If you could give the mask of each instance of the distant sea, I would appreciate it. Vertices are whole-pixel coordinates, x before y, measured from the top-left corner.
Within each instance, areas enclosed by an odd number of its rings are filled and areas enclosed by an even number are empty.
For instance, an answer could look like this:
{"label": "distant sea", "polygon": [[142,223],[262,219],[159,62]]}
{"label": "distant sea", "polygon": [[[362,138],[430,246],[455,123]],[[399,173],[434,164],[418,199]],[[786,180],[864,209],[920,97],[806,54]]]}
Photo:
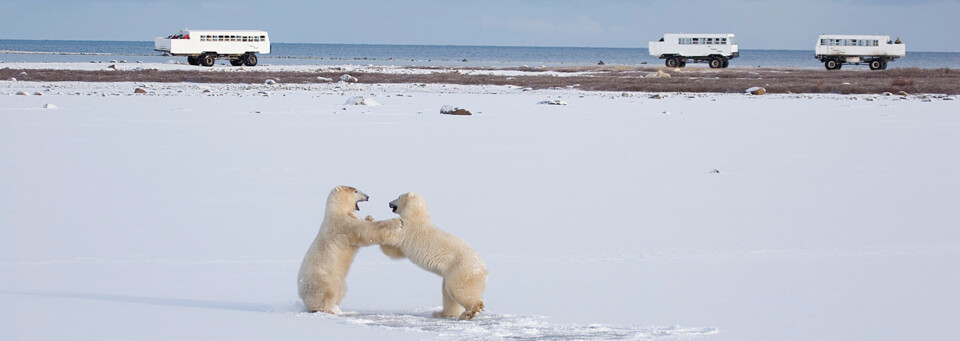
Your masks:
{"label": "distant sea", "polygon": [[[572,66],[595,65],[602,61],[608,65],[638,66],[644,63],[651,65],[663,65],[663,61],[648,55],[647,48],[528,47],[480,46],[323,44],[288,43],[272,43],[270,54],[260,56],[260,64],[333,65],[347,64],[362,65],[471,66],[505,67],[510,66]],[[185,57],[170,57],[153,50],[153,41],[104,41],[0,40],[0,62],[87,62],[119,60],[165,63],[185,61]],[[822,68],[822,64],[814,58],[814,51],[810,50],[741,50],[739,58],[731,60],[731,67],[777,67]],[[912,52],[908,51],[907,56],[890,64],[890,68],[960,68],[960,52]]]}

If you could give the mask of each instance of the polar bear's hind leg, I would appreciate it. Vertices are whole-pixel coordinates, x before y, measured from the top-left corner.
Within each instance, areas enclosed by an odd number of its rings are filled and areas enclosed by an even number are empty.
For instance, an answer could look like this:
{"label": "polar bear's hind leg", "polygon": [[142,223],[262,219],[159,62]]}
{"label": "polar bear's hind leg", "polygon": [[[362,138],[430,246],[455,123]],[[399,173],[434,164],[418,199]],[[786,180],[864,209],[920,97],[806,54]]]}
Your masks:
{"label": "polar bear's hind leg", "polygon": [[458,305],[463,307],[467,310],[458,316],[462,320],[469,320],[482,311],[484,307],[482,296],[485,287],[486,279],[486,275],[479,276],[470,271],[458,271],[453,274],[454,283],[457,283],[455,288],[448,288],[451,298],[458,303]]}
{"label": "polar bear's hind leg", "polygon": [[443,299],[443,310],[434,314],[435,317],[442,317],[451,318],[458,317],[461,313],[463,311],[463,307],[454,300],[450,293],[450,289],[447,285],[447,281],[444,279],[441,290]]}

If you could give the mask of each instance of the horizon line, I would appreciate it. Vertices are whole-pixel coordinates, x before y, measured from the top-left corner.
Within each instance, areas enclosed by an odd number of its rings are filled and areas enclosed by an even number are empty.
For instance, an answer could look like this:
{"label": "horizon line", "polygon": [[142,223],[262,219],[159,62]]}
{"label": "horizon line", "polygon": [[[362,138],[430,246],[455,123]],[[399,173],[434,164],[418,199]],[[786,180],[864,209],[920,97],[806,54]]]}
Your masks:
{"label": "horizon line", "polygon": [[[271,41],[271,43],[284,44],[305,44],[328,45],[346,45],[369,46],[430,46],[453,47],[487,47],[510,48],[576,48],[617,49],[647,49],[647,47],[620,47],[598,46],[560,46],[538,45],[469,45],[447,44],[409,44],[387,43],[340,43],[296,42],[275,42]],[[0,40],[21,41],[78,41],[101,42],[138,42],[151,43],[151,40],[101,40],[79,39],[28,39],[0,38]],[[792,51],[808,51],[808,49],[774,48],[745,48],[745,50],[769,50]],[[907,51],[910,52],[941,53],[960,53],[960,50],[956,51]]]}

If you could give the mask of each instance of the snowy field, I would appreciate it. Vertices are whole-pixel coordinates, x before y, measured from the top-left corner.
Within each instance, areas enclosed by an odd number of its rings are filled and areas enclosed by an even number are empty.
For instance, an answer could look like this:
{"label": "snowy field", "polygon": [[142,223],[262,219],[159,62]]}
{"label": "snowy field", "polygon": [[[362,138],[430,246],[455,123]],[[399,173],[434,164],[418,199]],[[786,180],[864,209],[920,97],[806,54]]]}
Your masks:
{"label": "snowy field", "polygon": [[[513,87],[327,84],[315,85],[224,85],[103,83],[37,83],[0,80],[0,340],[362,340],[573,340],[660,339],[747,340],[943,340],[955,337],[960,308],[960,101],[898,96],[678,94],[655,100],[643,93],[622,94],[559,90],[525,91]],[[441,304],[440,278],[404,261],[391,261],[375,247],[362,249],[350,272],[343,316],[303,313],[295,283],[301,258],[319,229],[327,192],[341,184],[355,186],[372,196],[359,213],[382,219],[393,217],[386,203],[410,189],[426,196],[434,223],[468,241],[484,258],[490,270],[483,315],[469,322],[431,318]],[[474,116],[439,115],[444,104],[467,108]],[[365,96],[379,106],[344,105],[354,96]],[[538,104],[557,99],[569,105]],[[134,96],[137,86],[149,92]]]}

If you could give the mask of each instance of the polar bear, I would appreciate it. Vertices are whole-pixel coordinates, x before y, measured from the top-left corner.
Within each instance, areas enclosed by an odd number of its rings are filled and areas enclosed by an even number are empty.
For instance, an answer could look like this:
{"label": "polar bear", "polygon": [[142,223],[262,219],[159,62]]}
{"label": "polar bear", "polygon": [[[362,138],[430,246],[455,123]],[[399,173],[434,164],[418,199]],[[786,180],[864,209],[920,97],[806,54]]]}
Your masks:
{"label": "polar bear", "polygon": [[437,228],[430,220],[426,203],[422,196],[414,192],[409,192],[390,202],[389,207],[403,219],[403,229],[391,230],[385,237],[381,244],[381,250],[388,256],[395,259],[406,257],[420,267],[443,277],[442,288],[443,310],[433,315],[440,317],[458,317],[462,320],[469,320],[484,309],[482,295],[486,282],[488,270],[477,252],[462,239]]}
{"label": "polar bear", "polygon": [[330,192],[327,200],[324,218],[318,234],[305,255],[298,276],[298,289],[299,295],[309,312],[320,311],[333,314],[340,314],[339,304],[346,291],[345,278],[359,247],[381,243],[385,232],[402,228],[402,220],[397,218],[383,221],[375,221],[369,216],[362,220],[353,212],[359,210],[358,202],[367,201],[369,196],[350,186],[338,186]]}

